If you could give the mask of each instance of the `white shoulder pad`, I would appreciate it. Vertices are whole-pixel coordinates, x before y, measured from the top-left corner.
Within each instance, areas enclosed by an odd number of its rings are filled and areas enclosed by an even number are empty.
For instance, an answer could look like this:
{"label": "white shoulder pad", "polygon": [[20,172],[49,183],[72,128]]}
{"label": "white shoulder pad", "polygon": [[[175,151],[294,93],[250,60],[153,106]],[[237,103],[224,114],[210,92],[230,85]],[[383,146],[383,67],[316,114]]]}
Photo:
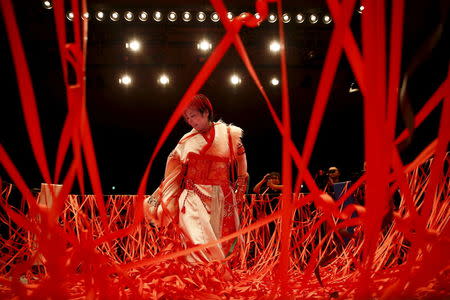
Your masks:
{"label": "white shoulder pad", "polygon": [[230,129],[230,133],[234,142],[238,141],[242,138],[243,134],[243,130],[239,127],[233,125],[229,125]]}

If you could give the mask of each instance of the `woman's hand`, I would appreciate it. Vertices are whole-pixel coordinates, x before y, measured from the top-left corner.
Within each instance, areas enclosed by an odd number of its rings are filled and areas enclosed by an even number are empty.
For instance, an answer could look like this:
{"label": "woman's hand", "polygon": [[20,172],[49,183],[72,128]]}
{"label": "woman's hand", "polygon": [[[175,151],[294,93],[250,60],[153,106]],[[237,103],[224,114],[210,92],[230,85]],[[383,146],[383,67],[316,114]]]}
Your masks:
{"label": "woman's hand", "polygon": [[144,215],[145,219],[147,222],[155,225],[157,223],[157,216],[158,202],[153,196],[149,196],[144,199]]}

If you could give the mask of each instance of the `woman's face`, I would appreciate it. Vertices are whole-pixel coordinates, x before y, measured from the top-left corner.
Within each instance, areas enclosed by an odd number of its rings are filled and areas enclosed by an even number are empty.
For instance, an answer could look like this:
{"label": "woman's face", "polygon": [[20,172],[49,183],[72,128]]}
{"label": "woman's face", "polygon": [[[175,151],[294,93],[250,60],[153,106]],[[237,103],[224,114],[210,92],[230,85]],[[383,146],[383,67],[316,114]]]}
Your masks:
{"label": "woman's face", "polygon": [[207,110],[203,113],[201,113],[196,109],[190,107],[184,111],[184,117],[186,121],[189,125],[195,129],[200,132],[202,132],[208,129],[209,127],[209,118],[208,120],[209,114]]}
{"label": "woman's face", "polygon": [[279,185],[280,183],[280,179],[277,177],[273,177],[271,178],[267,181],[274,185]]}

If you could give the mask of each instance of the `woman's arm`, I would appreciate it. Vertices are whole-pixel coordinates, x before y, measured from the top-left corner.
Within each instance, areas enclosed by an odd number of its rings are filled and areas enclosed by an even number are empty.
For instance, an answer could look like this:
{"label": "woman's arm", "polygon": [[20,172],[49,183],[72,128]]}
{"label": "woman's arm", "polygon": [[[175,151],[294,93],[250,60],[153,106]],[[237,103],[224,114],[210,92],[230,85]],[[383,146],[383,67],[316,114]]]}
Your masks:
{"label": "woman's arm", "polygon": [[283,186],[284,185],[279,185],[273,184],[270,180],[268,183],[268,187],[269,187],[273,190],[282,190]]}
{"label": "woman's arm", "polygon": [[161,200],[161,205],[158,210],[158,217],[162,218],[163,210],[166,214],[166,217],[174,217],[178,212],[178,197],[181,191],[182,173],[182,164],[179,155],[175,148],[169,156],[167,160],[164,180],[161,186],[162,197]]}
{"label": "woman's arm", "polygon": [[248,181],[247,164],[245,149],[242,143],[243,142],[239,142],[237,146],[236,158],[237,166],[237,177],[238,175],[237,184],[237,197],[238,199],[242,199],[245,194],[247,190]]}
{"label": "woman's arm", "polygon": [[182,165],[177,151],[174,150],[169,156],[167,160],[164,179],[157,189],[144,203],[144,211],[147,219],[155,225],[159,226],[167,224],[174,220],[176,221],[176,216],[178,212],[178,197],[181,191],[182,173]]}
{"label": "woman's arm", "polygon": [[253,190],[253,191],[255,194],[259,194],[260,192],[261,187],[267,180],[270,175],[271,174],[266,174],[262,179],[261,181],[256,184]]}

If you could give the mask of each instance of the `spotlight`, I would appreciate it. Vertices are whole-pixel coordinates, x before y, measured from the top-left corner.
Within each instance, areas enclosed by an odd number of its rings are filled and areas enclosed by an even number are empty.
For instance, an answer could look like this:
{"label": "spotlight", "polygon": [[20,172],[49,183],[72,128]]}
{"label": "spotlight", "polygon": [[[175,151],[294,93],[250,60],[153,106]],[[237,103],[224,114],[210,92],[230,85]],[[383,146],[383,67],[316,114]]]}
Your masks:
{"label": "spotlight", "polygon": [[233,18],[233,13],[232,12],[228,12],[227,14],[227,18],[230,20],[234,19]]}
{"label": "spotlight", "polygon": [[119,20],[119,16],[120,17],[118,12],[114,11],[112,13],[111,11],[110,18],[111,20],[115,22]]}
{"label": "spotlight", "polygon": [[159,11],[155,11],[153,14],[153,18],[156,22],[160,22],[162,19],[162,13]]}
{"label": "spotlight", "polygon": [[203,52],[206,52],[212,49],[212,45],[209,41],[205,40],[203,40],[198,43],[197,44],[197,49]]}
{"label": "spotlight", "polygon": [[148,20],[148,13],[144,11],[140,12],[139,17],[139,21],[140,19],[143,23],[144,22]]}
{"label": "spotlight", "polygon": [[233,74],[230,78],[230,81],[232,85],[236,85],[235,86],[240,84],[241,83],[241,79],[237,74]]}
{"label": "spotlight", "polygon": [[352,81],[349,89],[349,93],[354,93],[359,91],[359,87],[357,83],[354,81]]}
{"label": "spotlight", "polygon": [[98,11],[95,16],[95,18],[99,21],[103,21],[104,19],[104,13],[102,11]]}
{"label": "spotlight", "polygon": [[72,11],[68,11],[66,14],[66,18],[70,21],[72,21],[74,17],[74,13]]}
{"label": "spotlight", "polygon": [[304,22],[304,18],[303,14],[300,13],[296,15],[296,22],[298,23],[302,23]]}
{"label": "spotlight", "polygon": [[43,1],[42,4],[45,9],[52,9],[52,5],[51,1],[50,1],[46,0],[48,1]]}
{"label": "spotlight", "polygon": [[162,85],[164,86],[170,83],[170,79],[169,78],[166,74],[162,74],[159,78],[157,82]]}
{"label": "spotlight", "polygon": [[126,11],[124,15],[125,20],[128,21],[132,21],[134,18],[134,14],[130,11]]}
{"label": "spotlight", "polygon": [[206,18],[206,14],[204,12],[200,11],[199,13],[198,11],[197,17],[196,17],[199,22],[204,22]]}
{"label": "spotlight", "polygon": [[134,52],[135,52],[139,51],[141,46],[140,42],[136,40],[131,40],[133,41],[128,42],[125,44],[127,49],[129,49]]}
{"label": "spotlight", "polygon": [[275,53],[280,51],[281,47],[278,41],[272,41],[269,46],[270,51]]}
{"label": "spotlight", "polygon": [[310,58],[310,60],[315,58],[317,55],[317,53],[313,50],[309,50],[311,51],[308,51],[307,56],[309,60]]}
{"label": "spotlight", "polygon": [[270,14],[268,18],[269,23],[273,23],[277,21],[277,16],[274,14]]}
{"label": "spotlight", "polygon": [[119,77],[119,84],[122,84],[126,86],[130,85],[132,81],[131,77],[128,75],[127,74],[123,75],[120,79]]}
{"label": "spotlight", "polygon": [[323,23],[326,24],[330,24],[332,20],[332,18],[328,15],[324,15],[322,21],[323,19]]}
{"label": "spotlight", "polygon": [[86,12],[82,14],[82,19],[85,20],[89,20],[90,16],[89,12]]}
{"label": "spotlight", "polygon": [[254,14],[255,18],[259,20],[260,18],[260,14],[258,13],[256,13]]}
{"label": "spotlight", "polygon": [[187,12],[184,12],[182,17],[183,21],[187,22],[191,21],[192,17],[191,13],[189,11],[185,11]]}
{"label": "spotlight", "polygon": [[238,16],[243,19],[248,15],[249,15],[249,13],[243,12]]}
{"label": "spotlight", "polygon": [[313,24],[317,23],[318,19],[318,18],[315,14],[311,14],[309,18],[310,23]]}
{"label": "spotlight", "polygon": [[358,10],[358,14],[359,12],[361,14],[365,8],[363,5],[361,5]]}
{"label": "spotlight", "polygon": [[277,86],[279,84],[279,80],[275,77],[273,77],[270,82],[273,86]]}
{"label": "spotlight", "polygon": [[291,19],[292,18],[288,15],[290,14],[284,13],[286,14],[283,14],[282,18],[284,23],[289,23]]}
{"label": "spotlight", "polygon": [[172,22],[173,22],[177,20],[177,14],[173,11],[171,11],[168,15],[168,20]]}
{"label": "spotlight", "polygon": [[219,15],[215,12],[213,12],[210,17],[213,22],[218,22],[220,19]]}

